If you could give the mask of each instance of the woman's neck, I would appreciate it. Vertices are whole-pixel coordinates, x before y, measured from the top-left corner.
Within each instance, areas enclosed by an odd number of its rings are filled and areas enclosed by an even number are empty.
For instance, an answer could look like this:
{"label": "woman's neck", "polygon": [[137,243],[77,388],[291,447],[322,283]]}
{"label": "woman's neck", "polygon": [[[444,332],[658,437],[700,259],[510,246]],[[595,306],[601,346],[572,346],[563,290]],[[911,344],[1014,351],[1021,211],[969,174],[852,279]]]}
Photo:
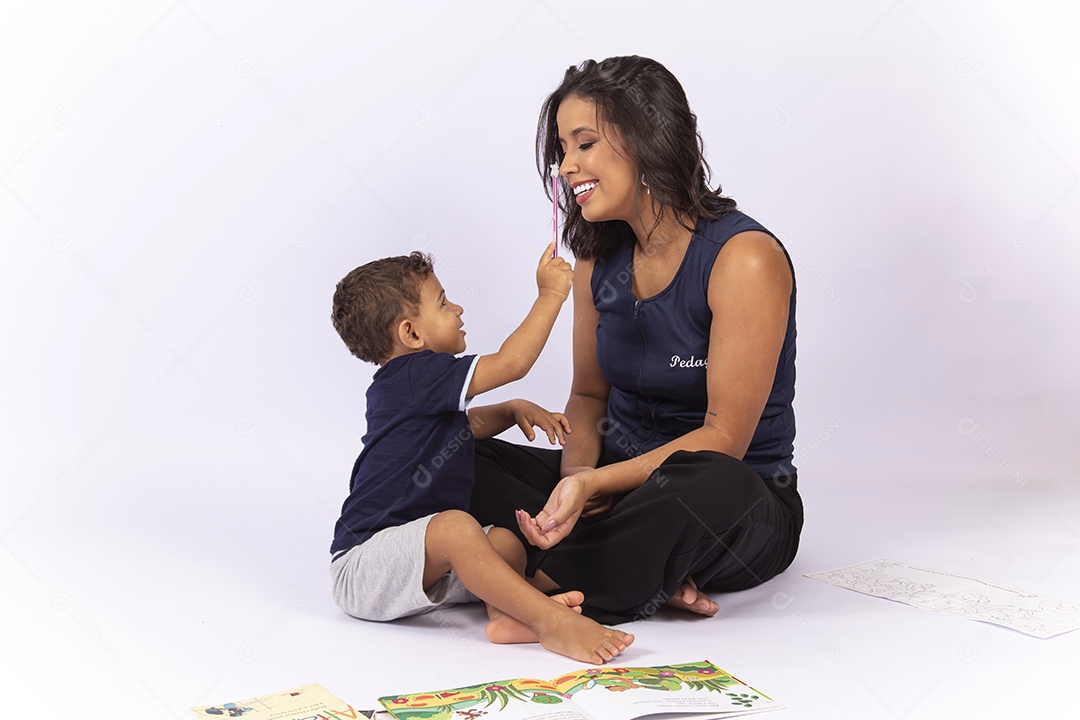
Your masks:
{"label": "woman's neck", "polygon": [[[659,213],[659,207],[645,208],[640,216],[630,224],[636,238],[636,244],[639,250],[650,255],[663,253],[667,250],[682,247],[688,242],[693,233],[677,220],[670,208],[664,215],[662,220],[657,225],[656,218]],[[686,224],[693,228],[696,223],[696,218],[689,218]],[[643,217],[651,214],[650,218]]]}

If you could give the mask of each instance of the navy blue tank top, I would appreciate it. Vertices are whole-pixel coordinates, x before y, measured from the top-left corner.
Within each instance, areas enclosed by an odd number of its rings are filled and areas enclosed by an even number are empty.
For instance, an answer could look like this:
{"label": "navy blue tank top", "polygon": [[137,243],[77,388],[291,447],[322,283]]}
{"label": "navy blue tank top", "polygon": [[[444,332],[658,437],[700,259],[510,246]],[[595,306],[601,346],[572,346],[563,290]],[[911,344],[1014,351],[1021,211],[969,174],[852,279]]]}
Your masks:
{"label": "navy blue tank top", "polygon": [[[610,257],[595,263],[591,280],[594,304],[600,316],[597,331],[597,357],[600,369],[611,386],[604,426],[602,462],[617,462],[647,452],[703,425],[708,402],[706,371],[712,316],[708,303],[708,285],[715,258],[727,241],[737,233],[754,230],[773,235],[756,221],[738,211],[730,211],[717,220],[699,220],[680,267],[668,287],[652,297],[638,302],[632,291],[632,244],[620,248]],[[792,405],[795,382],[796,294],[793,281],[787,327],[770,395],[743,461],[765,478],[793,475],[794,414]]]}

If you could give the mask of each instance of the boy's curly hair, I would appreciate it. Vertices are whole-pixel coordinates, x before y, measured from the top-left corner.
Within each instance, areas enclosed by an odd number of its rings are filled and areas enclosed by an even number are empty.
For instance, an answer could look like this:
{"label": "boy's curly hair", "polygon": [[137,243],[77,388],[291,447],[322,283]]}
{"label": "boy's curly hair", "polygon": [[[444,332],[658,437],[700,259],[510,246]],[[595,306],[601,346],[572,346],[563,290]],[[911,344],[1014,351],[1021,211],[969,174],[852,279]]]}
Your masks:
{"label": "boy's curly hair", "polygon": [[382,365],[389,357],[393,348],[393,328],[402,317],[419,311],[421,283],[433,273],[433,261],[429,255],[414,250],[409,256],[395,256],[373,261],[354,269],[337,284],[333,297],[332,320],[334,327],[352,354],[361,360]]}

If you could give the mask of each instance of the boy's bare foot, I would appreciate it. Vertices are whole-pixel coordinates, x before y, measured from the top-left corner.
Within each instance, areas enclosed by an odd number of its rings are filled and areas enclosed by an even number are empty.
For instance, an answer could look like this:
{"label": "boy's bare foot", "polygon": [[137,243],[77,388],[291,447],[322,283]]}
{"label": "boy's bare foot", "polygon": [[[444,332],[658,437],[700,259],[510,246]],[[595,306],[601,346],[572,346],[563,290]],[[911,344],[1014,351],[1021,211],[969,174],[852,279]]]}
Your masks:
{"label": "boy's bare foot", "polygon": [[[536,632],[526,624],[494,607],[489,605],[488,609],[489,621],[485,630],[485,634],[489,641],[498,644],[531,643],[539,642],[539,638]],[[580,614],[581,610],[580,606],[584,598],[583,594],[578,590],[551,595],[551,600],[561,604]]]}
{"label": "boy's bare foot", "polygon": [[586,617],[566,609],[560,609],[551,615],[551,619],[537,624],[536,631],[541,645],[548,650],[571,658],[577,661],[598,664],[607,663],[633,643],[634,635],[606,627]]}
{"label": "boy's bare foot", "polygon": [[675,595],[668,599],[666,605],[705,616],[714,616],[719,610],[719,605],[713,601],[698,589],[692,578],[688,577],[684,582]]}
{"label": "boy's bare foot", "polygon": [[634,641],[633,635],[605,627],[581,615],[581,607],[584,597],[580,591],[570,591],[552,596],[551,612],[535,629],[489,605],[489,621],[485,633],[491,642],[503,644],[510,643],[538,642],[546,649],[582,662],[602,664],[611,660]]}

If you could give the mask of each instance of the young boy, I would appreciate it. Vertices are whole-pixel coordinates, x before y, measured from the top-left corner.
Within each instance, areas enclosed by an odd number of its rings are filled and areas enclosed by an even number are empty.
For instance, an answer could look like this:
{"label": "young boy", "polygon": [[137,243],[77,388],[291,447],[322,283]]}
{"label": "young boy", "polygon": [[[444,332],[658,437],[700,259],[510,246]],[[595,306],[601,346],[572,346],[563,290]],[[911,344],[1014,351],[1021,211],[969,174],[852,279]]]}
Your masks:
{"label": "young boy", "polygon": [[[553,257],[554,242],[545,249],[536,273],[538,297],[524,321],[493,355],[455,357],[466,350],[461,307],[450,302],[434,273],[431,258],[420,253],[374,261],[353,270],[335,288],[332,321],[353,355],[379,365],[367,394],[367,430],[331,548],[334,601],[350,615],[369,620],[391,620],[458,603],[484,600],[488,609],[487,637],[494,643],[540,642],[543,647],[582,662],[606,663],[632,643],[633,635],[604,627],[580,614],[581,592],[573,591],[548,597],[524,579],[525,551],[514,533],[494,526],[487,533],[467,512],[474,479],[474,437],[489,438],[517,423],[531,441],[534,425],[546,432],[551,442],[570,431],[565,418],[520,399],[465,411],[467,399],[521,378],[531,369],[548,337],[572,284],[573,270],[564,259]],[[537,585],[554,590],[555,584],[538,572]]]}

